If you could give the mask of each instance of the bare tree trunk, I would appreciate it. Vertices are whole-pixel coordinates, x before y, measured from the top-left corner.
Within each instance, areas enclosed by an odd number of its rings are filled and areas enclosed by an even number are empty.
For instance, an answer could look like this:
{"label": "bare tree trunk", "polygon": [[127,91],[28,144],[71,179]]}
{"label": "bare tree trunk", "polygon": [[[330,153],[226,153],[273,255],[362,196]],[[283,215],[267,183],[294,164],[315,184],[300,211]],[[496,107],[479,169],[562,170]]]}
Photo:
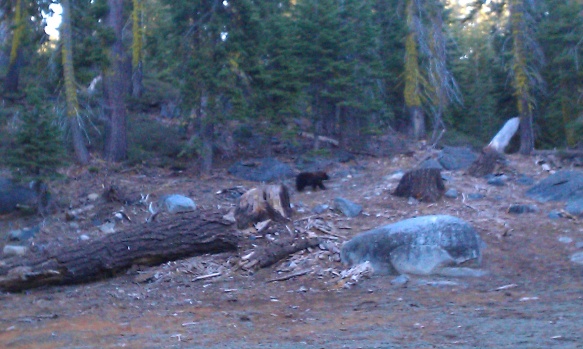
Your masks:
{"label": "bare tree trunk", "polygon": [[133,0],[132,23],[132,90],[132,97],[137,98],[141,98],[143,91],[143,62],[142,60],[143,56],[142,52],[143,40],[143,27],[142,23],[143,11],[143,7],[142,0]]}
{"label": "bare tree trunk", "polygon": [[127,142],[126,113],[124,99],[125,95],[124,62],[124,56],[122,39],[123,13],[123,0],[108,0],[109,11],[106,22],[114,31],[115,35],[115,40],[111,47],[110,60],[111,64],[103,74],[104,96],[107,109],[108,119],[108,124],[106,125],[105,144],[105,158],[109,161],[121,161],[125,159],[127,155]]}
{"label": "bare tree trunk", "polygon": [[73,63],[73,53],[71,19],[70,0],[63,0],[61,4],[63,9],[62,14],[61,36],[62,40],[62,54],[63,70],[65,85],[65,89],[67,105],[67,115],[72,133],[73,146],[77,161],[80,165],[85,165],[89,163],[89,153],[85,144],[80,124],[78,103]]}
{"label": "bare tree trunk", "polygon": [[426,135],[425,117],[421,107],[418,106],[408,107],[410,115],[412,124],[412,135],[415,140],[423,139]]}
{"label": "bare tree trunk", "polygon": [[140,98],[142,96],[144,88],[143,85],[143,66],[141,61],[133,70],[132,79],[132,97],[136,98]]}
{"label": "bare tree trunk", "polygon": [[[530,155],[534,149],[534,136],[532,115],[527,105],[525,111],[521,116],[520,125],[520,146],[519,153],[525,155]],[[524,104],[528,104],[527,102],[523,102]]]}
{"label": "bare tree trunk", "polygon": [[17,0],[15,5],[14,20],[14,27],[8,69],[6,74],[4,86],[5,92],[17,93],[19,88],[19,80],[20,68],[22,61],[22,43],[24,35],[25,25],[25,17],[24,12],[25,10],[23,0]]}
{"label": "bare tree trunk", "polygon": [[211,120],[208,114],[208,108],[209,98],[205,90],[201,97],[199,113],[200,125],[199,134],[202,144],[202,148],[200,152],[201,169],[203,173],[208,174],[211,172],[213,165],[213,159],[214,125],[213,120]]}

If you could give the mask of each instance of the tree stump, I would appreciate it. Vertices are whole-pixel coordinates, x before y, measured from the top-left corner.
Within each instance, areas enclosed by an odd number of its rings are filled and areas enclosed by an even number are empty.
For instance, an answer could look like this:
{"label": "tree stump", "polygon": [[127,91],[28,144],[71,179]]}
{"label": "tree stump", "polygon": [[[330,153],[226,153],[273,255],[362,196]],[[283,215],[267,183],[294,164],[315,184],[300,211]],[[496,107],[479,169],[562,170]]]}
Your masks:
{"label": "tree stump", "polygon": [[271,185],[260,188],[252,188],[241,196],[235,211],[235,218],[238,229],[246,229],[251,227],[255,224],[270,219],[280,222],[286,222],[290,220],[292,213],[288,189],[283,185]]}
{"label": "tree stump", "polygon": [[503,153],[505,148],[507,147],[511,139],[519,128],[520,121],[520,117],[515,117],[508,120],[493,138],[487,146],[483,148],[479,157],[472,164],[468,169],[467,173],[472,176],[477,177],[482,177],[494,172],[500,161],[504,159]]}
{"label": "tree stump", "polygon": [[498,166],[500,161],[504,159],[503,155],[497,151],[493,148],[488,146],[483,148],[480,155],[472,164],[468,169],[467,173],[474,177],[482,177],[487,175],[493,173]]}
{"label": "tree stump", "polygon": [[445,191],[445,186],[442,179],[440,169],[432,168],[425,168],[412,170],[404,174],[399,183],[392,195],[403,197],[412,197],[418,200],[426,202],[434,202],[441,198]]}
{"label": "tree stump", "polygon": [[63,246],[45,255],[34,256],[28,260],[20,259],[15,263],[0,267],[0,289],[8,291],[18,291],[46,285],[72,284],[96,280],[115,275],[128,269],[133,265],[154,265],[172,260],[210,253],[218,253],[237,250],[242,237],[232,226],[232,222],[222,219],[223,213],[208,211],[199,211],[172,216],[171,220],[133,226],[125,231],[111,234],[94,241],[84,241],[74,245]]}

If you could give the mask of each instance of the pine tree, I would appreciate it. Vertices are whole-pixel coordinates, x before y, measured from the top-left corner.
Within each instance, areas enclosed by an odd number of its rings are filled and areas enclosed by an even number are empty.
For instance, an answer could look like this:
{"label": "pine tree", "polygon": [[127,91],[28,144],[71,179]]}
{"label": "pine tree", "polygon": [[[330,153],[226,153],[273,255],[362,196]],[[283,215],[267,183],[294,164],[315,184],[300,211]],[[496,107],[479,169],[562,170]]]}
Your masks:
{"label": "pine tree", "polygon": [[64,149],[61,142],[61,135],[59,129],[50,113],[43,106],[42,90],[34,89],[27,89],[27,99],[31,107],[27,109],[23,108],[22,113],[21,126],[16,136],[14,143],[9,151],[7,151],[7,163],[12,169],[13,175],[17,178],[24,180],[50,178],[56,176],[56,169],[64,164]]}
{"label": "pine tree", "polygon": [[552,1],[548,0],[549,11],[545,12],[540,23],[539,41],[545,52],[548,63],[542,71],[544,77],[548,84],[548,93],[539,105],[543,118],[539,119],[537,123],[540,127],[540,133],[539,140],[542,146],[576,146],[583,138],[583,104],[581,100],[581,93],[583,89],[583,67],[579,59],[583,54],[583,46],[580,41],[583,36],[583,3],[574,0],[562,1]]}

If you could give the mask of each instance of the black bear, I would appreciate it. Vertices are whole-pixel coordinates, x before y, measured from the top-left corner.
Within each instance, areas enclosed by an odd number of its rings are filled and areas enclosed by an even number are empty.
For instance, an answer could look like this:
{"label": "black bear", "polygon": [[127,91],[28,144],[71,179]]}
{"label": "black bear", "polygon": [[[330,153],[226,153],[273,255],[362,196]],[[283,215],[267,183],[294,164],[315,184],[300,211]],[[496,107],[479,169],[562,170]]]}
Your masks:
{"label": "black bear", "polygon": [[326,189],[323,183],[323,180],[328,180],[329,176],[324,171],[320,171],[316,172],[303,172],[298,174],[296,178],[296,187],[298,191],[302,191],[306,186],[311,186],[314,190],[318,187],[323,190]]}

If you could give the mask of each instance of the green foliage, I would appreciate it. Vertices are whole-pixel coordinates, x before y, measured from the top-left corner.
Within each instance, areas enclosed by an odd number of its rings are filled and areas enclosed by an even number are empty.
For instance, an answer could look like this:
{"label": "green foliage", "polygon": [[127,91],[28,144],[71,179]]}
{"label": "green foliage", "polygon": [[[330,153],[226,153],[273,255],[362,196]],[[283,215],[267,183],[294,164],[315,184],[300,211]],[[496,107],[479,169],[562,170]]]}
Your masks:
{"label": "green foliage", "polygon": [[128,164],[140,164],[163,165],[167,163],[169,159],[176,158],[182,149],[183,145],[183,136],[177,127],[164,125],[143,115],[138,115],[128,119],[128,142],[129,146],[128,153]]}
{"label": "green foliage", "polygon": [[583,103],[580,95],[583,90],[583,66],[580,61],[580,57],[583,56],[583,46],[580,41],[583,36],[583,18],[580,14],[583,9],[583,5],[573,0],[565,1],[548,1],[548,6],[553,9],[545,13],[539,25],[539,41],[543,47],[546,55],[547,64],[542,71],[543,76],[548,85],[546,97],[538,99],[542,117],[539,121],[539,143],[542,147],[575,146],[582,138],[580,123],[576,120],[583,115]]}
{"label": "green foliage", "polygon": [[22,108],[21,113],[21,124],[14,141],[10,149],[6,151],[6,157],[7,163],[12,170],[13,176],[20,179],[43,178],[54,178],[57,174],[56,170],[65,164],[64,158],[65,152],[61,140],[61,133],[55,122],[54,117],[43,107],[44,103],[44,97],[40,90],[29,89],[27,92],[27,102],[30,107]]}

